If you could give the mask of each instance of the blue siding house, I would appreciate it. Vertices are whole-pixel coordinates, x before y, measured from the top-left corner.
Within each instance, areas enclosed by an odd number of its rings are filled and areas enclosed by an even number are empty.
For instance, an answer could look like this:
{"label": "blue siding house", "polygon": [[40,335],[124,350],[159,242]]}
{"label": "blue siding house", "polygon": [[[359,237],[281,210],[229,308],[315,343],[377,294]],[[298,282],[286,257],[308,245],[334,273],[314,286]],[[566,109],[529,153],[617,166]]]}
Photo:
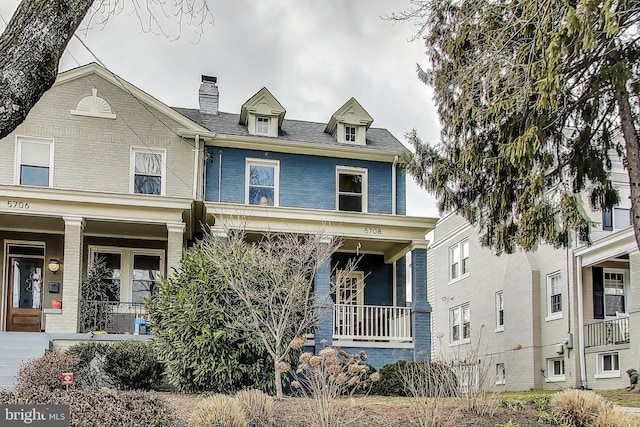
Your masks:
{"label": "blue siding house", "polygon": [[[373,119],[353,97],[323,122],[310,122],[285,119],[285,109],[267,89],[263,88],[242,105],[237,113],[218,112],[219,95],[216,78],[203,76],[200,92],[200,109],[174,109],[210,132],[183,130],[181,137],[192,139],[196,148],[204,147],[202,184],[204,217],[213,231],[242,217],[247,233],[259,235],[265,231],[306,233],[321,230],[340,236],[344,242],[341,249],[315,278],[315,291],[319,302],[327,309],[319,327],[307,343],[318,350],[326,344],[333,344],[352,352],[364,349],[369,356],[369,362],[376,367],[401,359],[428,358],[431,349],[430,312],[426,291],[426,233],[433,229],[436,219],[406,216],[405,178],[398,162],[407,149],[386,129],[370,127]],[[339,278],[333,290],[329,275],[354,256],[362,256],[357,271]],[[412,302],[407,304],[407,268],[405,255],[411,251],[410,285],[412,289]]]}

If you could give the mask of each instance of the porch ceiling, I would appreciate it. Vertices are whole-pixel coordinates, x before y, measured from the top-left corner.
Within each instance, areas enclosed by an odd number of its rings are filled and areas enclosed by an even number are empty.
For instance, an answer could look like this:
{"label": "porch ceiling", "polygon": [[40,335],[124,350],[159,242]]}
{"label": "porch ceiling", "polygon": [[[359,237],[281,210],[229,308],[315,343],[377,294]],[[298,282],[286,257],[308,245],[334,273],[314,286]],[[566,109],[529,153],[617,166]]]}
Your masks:
{"label": "porch ceiling", "polygon": [[341,236],[344,241],[341,251],[384,254],[386,263],[394,262],[414,247],[426,247],[425,235],[434,228],[437,218],[429,218],[394,215],[373,214],[292,208],[255,206],[241,206],[229,204],[205,203],[207,222],[214,231],[225,227],[243,228],[249,233],[280,232],[301,233],[316,233],[321,231],[329,235]]}

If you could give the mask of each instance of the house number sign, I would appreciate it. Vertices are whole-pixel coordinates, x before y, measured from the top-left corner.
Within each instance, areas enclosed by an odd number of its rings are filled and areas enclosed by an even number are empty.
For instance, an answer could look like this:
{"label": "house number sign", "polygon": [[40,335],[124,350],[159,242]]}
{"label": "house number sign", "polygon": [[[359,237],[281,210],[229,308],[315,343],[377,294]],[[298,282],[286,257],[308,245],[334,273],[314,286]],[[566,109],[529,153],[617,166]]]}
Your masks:
{"label": "house number sign", "polygon": [[381,235],[382,233],[382,229],[378,227],[365,227],[364,230],[365,234]]}
{"label": "house number sign", "polygon": [[30,207],[29,202],[20,201],[14,200],[8,200],[7,203],[8,208],[15,209],[29,209]]}

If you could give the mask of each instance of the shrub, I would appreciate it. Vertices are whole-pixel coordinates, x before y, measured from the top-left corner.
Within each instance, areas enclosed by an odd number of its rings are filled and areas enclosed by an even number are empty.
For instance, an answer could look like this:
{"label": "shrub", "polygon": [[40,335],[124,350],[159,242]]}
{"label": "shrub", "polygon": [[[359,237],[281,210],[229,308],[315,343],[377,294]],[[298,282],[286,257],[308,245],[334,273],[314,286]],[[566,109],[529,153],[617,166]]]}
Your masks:
{"label": "shrub", "polygon": [[253,389],[237,392],[236,397],[247,421],[247,425],[251,427],[270,426],[274,425],[274,401],[272,397],[260,390]]}
{"label": "shrub", "polygon": [[76,387],[89,386],[102,386],[104,382],[103,360],[105,355],[110,348],[108,344],[93,342],[83,342],[74,345],[68,348],[65,353],[79,357],[80,361],[79,370],[76,382]]}
{"label": "shrub", "polygon": [[82,282],[80,304],[79,303],[80,328],[82,333],[91,330],[102,330],[106,331],[110,329],[110,322],[112,314],[110,306],[99,302],[108,302],[118,291],[114,281],[107,280],[112,277],[112,272],[106,265],[104,258],[100,258],[90,263],[87,273]]}
{"label": "shrub", "polygon": [[628,412],[620,408],[607,408],[600,415],[597,420],[596,427],[629,427],[634,426],[636,427],[640,425],[640,419],[634,414]]}
{"label": "shrub", "polygon": [[31,404],[40,403],[64,405],[69,405],[70,409],[69,427],[83,427],[90,426],[113,427],[130,426],[163,427],[170,425],[175,425],[175,421],[167,413],[163,405],[163,401],[152,394],[110,389],[89,389],[49,390],[43,387],[38,387],[27,390],[23,390],[12,393],[0,393],[0,404]]}
{"label": "shrub", "polygon": [[136,389],[149,390],[158,386],[162,380],[163,366],[157,359],[154,349],[149,343],[143,341],[125,340],[111,345],[105,354],[103,366],[104,371],[117,387],[131,390]]}
{"label": "shrub", "polygon": [[[32,359],[24,363],[19,369],[16,380],[16,390],[22,391],[41,387],[50,390],[61,388],[61,374],[67,372],[81,373],[81,362],[78,356],[54,352],[47,352],[41,357]],[[79,385],[84,384],[80,374],[78,380]]]}
{"label": "shrub", "polygon": [[547,412],[551,410],[551,395],[534,395],[536,396],[531,396],[528,402],[531,405],[538,411],[547,411]]}
{"label": "shrub", "polygon": [[379,370],[380,379],[373,385],[371,392],[372,394],[388,396],[407,396],[407,391],[405,388],[402,371],[406,369],[408,362],[404,360],[398,360],[397,362],[385,365]]}
{"label": "shrub", "polygon": [[567,389],[552,396],[551,403],[553,414],[558,423],[562,425],[568,425],[578,427],[583,427],[594,426],[599,416],[612,406],[605,398],[591,391],[586,391],[574,389]]}
{"label": "shrub", "polygon": [[537,415],[537,422],[543,424],[555,424],[557,423],[555,418],[553,414],[552,413],[545,410],[539,410],[538,414]]}
{"label": "shrub", "polygon": [[192,414],[189,420],[189,427],[245,427],[247,423],[241,407],[237,399],[231,397],[226,395],[218,394],[203,399],[199,403],[196,409]]}
{"label": "shrub", "polygon": [[[248,388],[256,388],[268,391],[273,388],[274,373],[269,362],[270,357],[258,339],[244,339],[238,330],[228,326],[234,310],[239,305],[218,272],[204,254],[199,243],[185,251],[179,270],[158,285],[158,292],[148,304],[150,319],[154,328],[155,338],[154,342],[159,358],[165,365],[167,380],[180,391],[192,393],[210,390],[229,393]],[[228,312],[220,311],[219,306],[228,307]]]}
{"label": "shrub", "polygon": [[510,398],[504,398],[500,400],[500,404],[504,407],[511,410],[517,410],[522,408],[522,402],[516,399]]}
{"label": "shrub", "polygon": [[451,368],[443,363],[439,362],[409,362],[400,360],[392,364],[385,365],[379,370],[380,380],[373,385],[371,393],[374,394],[390,396],[409,396],[414,395],[417,390],[411,390],[412,386],[410,377],[421,377],[419,387],[421,389],[420,394],[426,393],[425,397],[437,395],[441,397],[457,396],[457,377]]}

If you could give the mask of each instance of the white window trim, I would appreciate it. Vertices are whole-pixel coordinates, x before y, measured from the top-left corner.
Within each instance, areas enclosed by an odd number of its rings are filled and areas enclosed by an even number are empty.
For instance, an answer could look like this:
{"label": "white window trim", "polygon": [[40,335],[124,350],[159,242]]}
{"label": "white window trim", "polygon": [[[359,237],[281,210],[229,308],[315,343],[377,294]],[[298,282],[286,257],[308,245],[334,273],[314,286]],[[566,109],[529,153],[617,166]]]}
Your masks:
{"label": "white window trim", "polygon": [[[621,378],[620,365],[620,352],[609,352],[597,353],[596,362],[596,372],[594,375],[594,379],[615,378]],[[609,355],[614,355],[614,354],[618,356],[618,370],[605,371],[603,368],[603,360],[604,356]]]}
{"label": "white window trim", "polygon": [[[502,291],[498,291],[495,295],[495,307],[496,323],[496,327],[495,332],[500,332],[504,331],[504,292]],[[502,298],[502,304],[503,320],[503,324],[501,325],[499,324],[500,316],[500,295]]]}
{"label": "white window trim", "polygon": [[[472,338],[463,338],[464,332],[464,320],[462,311],[463,307],[467,307],[470,313],[470,303],[465,303],[449,309],[449,317],[448,321],[449,325],[449,347],[451,347],[470,343]],[[459,333],[460,339],[456,341],[453,340],[453,334],[452,313],[455,309],[460,311],[460,331]],[[469,328],[471,328],[471,318],[469,321]]]}
{"label": "white window trim", "polygon": [[[564,358],[548,358],[546,365],[547,370],[547,374],[545,378],[545,382],[559,382],[566,381],[566,363],[564,363]],[[553,362],[559,360],[563,360],[564,374],[558,375],[553,374]]]}
{"label": "white window trim", "polygon": [[[249,206],[250,170],[250,165],[269,166],[274,167],[274,202],[273,207],[279,206],[279,180],[280,160],[269,160],[253,158],[245,158],[245,204]],[[250,205],[253,206],[261,206],[259,205]]]}
{"label": "white window trim", "polygon": [[[364,301],[365,277],[364,271],[355,270],[357,271],[338,270],[337,273],[336,298],[336,304],[341,304],[364,305]],[[347,302],[341,300],[339,295],[340,289],[343,285],[345,279],[356,279],[357,283],[356,295],[356,299],[355,304]]]}
{"label": "white window trim", "polygon": [[[337,142],[342,144],[349,145],[366,145],[366,126],[358,124],[350,123],[338,122],[335,130],[336,134],[336,138]],[[346,141],[346,127],[351,127],[355,128],[355,141]]]}
{"label": "white window trim", "polygon": [[49,172],[49,184],[47,187],[43,186],[28,186],[31,187],[53,188],[54,166],[54,152],[55,142],[53,138],[44,138],[20,135],[16,135],[16,141],[14,163],[14,185],[22,185],[20,182],[22,143],[23,141],[50,145]]}
{"label": "white window trim", "polygon": [[134,255],[147,255],[160,257],[160,273],[161,277],[165,277],[165,251],[161,249],[131,248],[107,246],[89,245],[89,257],[87,267],[93,260],[96,252],[101,253],[120,254],[121,258],[120,297],[119,301],[123,303],[130,303],[133,299],[133,261]]}
{"label": "white window trim", "polygon": [[[257,135],[270,135],[271,119],[273,119],[269,116],[261,115],[256,115],[255,118],[255,123],[254,127],[256,136]],[[259,123],[260,119],[266,119],[266,123],[267,127],[266,132],[263,132],[259,131]]]}
{"label": "white window trim", "polygon": [[[562,288],[562,271],[556,271],[546,276],[546,296],[547,316],[545,317],[545,321],[551,321],[561,319],[563,318],[563,315],[565,303],[565,295]],[[560,280],[561,290],[560,294],[561,296],[562,310],[555,313],[551,313],[551,279],[556,276],[560,276]]]}
{"label": "white window trim", "polygon": [[618,318],[614,315],[609,317],[606,313],[606,286],[604,282],[604,273],[622,274],[623,282],[623,294],[624,300],[625,310],[628,314],[629,306],[628,308],[629,301],[627,293],[629,288],[629,280],[627,276],[628,270],[613,268],[603,268],[603,302],[604,306],[603,307],[604,311],[605,319],[610,320]]}
{"label": "white window trim", "polygon": [[[466,272],[462,275],[463,246],[466,242],[469,252],[470,250],[469,240],[470,239],[466,238],[449,247],[448,252],[448,272],[449,284],[452,284],[468,277],[470,273],[470,269],[468,267]],[[457,247],[458,249],[460,258],[458,264],[458,275],[456,278],[452,278],[451,269],[453,260],[452,259],[452,250]],[[467,257],[470,258],[470,253]]]}
{"label": "white window trim", "polygon": [[[506,371],[505,364],[503,363],[500,363],[496,364],[496,379],[495,384],[498,385],[502,385],[506,384]],[[503,378],[501,379],[500,380],[499,371],[499,366],[502,366],[502,374]]]}
{"label": "white window trim", "polygon": [[368,169],[364,168],[351,167],[343,166],[336,166],[335,183],[335,205],[336,211],[343,212],[350,212],[348,211],[341,211],[339,208],[339,174],[351,174],[353,175],[358,174],[362,175],[362,208],[361,213],[368,213]]}
{"label": "white window trim", "polygon": [[166,182],[167,178],[166,167],[166,150],[162,149],[152,149],[144,147],[131,147],[130,160],[130,169],[129,190],[130,194],[138,195],[143,196],[153,196],[155,195],[136,193],[134,192],[135,168],[135,157],[136,153],[149,153],[158,154],[162,156],[161,162],[162,164],[161,177],[161,191],[160,196],[166,196]]}

